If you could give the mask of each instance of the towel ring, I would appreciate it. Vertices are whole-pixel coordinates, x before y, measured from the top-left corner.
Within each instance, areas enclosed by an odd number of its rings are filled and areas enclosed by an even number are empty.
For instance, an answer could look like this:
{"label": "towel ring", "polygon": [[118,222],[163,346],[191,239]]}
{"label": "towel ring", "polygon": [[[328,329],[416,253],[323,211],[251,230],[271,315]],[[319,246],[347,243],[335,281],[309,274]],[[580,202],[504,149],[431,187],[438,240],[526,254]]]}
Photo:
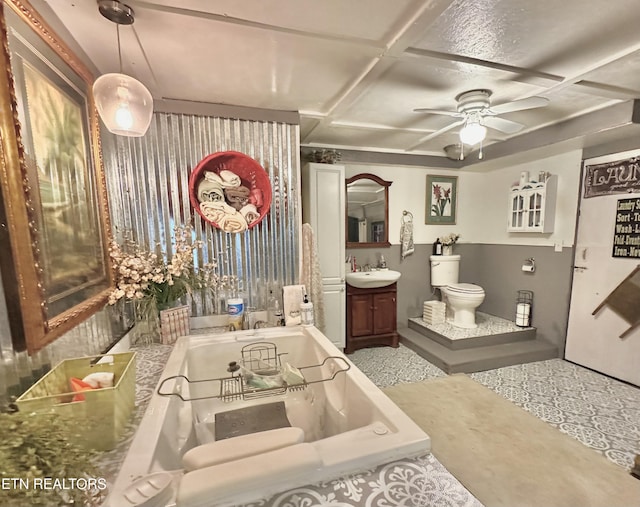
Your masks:
{"label": "towel ring", "polygon": [[404,210],[403,213],[403,222],[405,221],[405,217],[409,217],[408,221],[411,222],[413,221],[413,217],[412,213],[406,210]]}

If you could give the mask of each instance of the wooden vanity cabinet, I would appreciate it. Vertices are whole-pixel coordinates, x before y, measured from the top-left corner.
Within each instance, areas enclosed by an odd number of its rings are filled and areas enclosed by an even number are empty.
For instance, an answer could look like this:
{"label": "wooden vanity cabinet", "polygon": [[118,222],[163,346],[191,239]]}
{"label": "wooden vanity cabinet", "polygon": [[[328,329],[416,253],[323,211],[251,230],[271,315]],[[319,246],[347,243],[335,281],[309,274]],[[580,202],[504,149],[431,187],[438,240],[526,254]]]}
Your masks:
{"label": "wooden vanity cabinet", "polygon": [[397,320],[397,283],[384,287],[363,289],[347,285],[347,335],[345,352],[350,353],[358,349],[375,345],[398,347]]}

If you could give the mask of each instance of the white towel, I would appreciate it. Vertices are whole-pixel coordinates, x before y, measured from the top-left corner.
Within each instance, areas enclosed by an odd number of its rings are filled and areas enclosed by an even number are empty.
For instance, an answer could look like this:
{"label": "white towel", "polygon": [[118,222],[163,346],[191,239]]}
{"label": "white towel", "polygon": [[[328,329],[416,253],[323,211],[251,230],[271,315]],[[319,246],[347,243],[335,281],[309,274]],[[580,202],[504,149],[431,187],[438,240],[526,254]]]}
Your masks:
{"label": "white towel", "polygon": [[306,293],[305,285],[290,285],[283,287],[283,302],[285,322],[285,326],[293,326],[301,323],[300,309],[300,305],[303,301],[304,296]]}
{"label": "white towel", "polygon": [[317,247],[312,227],[306,222],[302,227],[302,269],[301,280],[307,289],[307,294],[314,307],[314,315],[315,325],[320,331],[324,333],[325,327],[324,304],[322,281],[319,259],[317,253]]}
{"label": "white towel", "polygon": [[413,228],[413,224],[412,219],[407,215],[402,217],[400,237],[401,247],[401,258],[403,259],[414,252]]}

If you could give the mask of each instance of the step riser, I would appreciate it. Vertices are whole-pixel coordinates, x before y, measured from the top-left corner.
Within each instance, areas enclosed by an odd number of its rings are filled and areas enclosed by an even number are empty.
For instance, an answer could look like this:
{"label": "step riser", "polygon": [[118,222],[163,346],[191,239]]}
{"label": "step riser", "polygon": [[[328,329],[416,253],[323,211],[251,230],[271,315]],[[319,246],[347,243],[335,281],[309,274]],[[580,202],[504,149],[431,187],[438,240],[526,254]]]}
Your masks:
{"label": "step riser", "polygon": [[558,351],[556,347],[542,339],[536,339],[481,347],[477,347],[458,350],[452,350],[419,333],[408,328],[398,329],[401,343],[411,349],[448,374],[459,373],[470,373],[549,359],[558,358]]}

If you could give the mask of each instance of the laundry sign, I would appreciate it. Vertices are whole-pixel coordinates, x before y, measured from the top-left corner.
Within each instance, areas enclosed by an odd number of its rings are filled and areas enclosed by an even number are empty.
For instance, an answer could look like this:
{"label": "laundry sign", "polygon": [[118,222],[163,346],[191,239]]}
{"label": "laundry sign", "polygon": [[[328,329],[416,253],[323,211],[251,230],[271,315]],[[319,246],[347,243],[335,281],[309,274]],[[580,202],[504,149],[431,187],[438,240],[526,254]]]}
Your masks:
{"label": "laundry sign", "polygon": [[615,228],[613,242],[613,249],[612,256],[623,258],[640,258],[640,198],[630,198],[628,199],[621,199],[617,201],[616,211]]}
{"label": "laundry sign", "polygon": [[640,157],[635,157],[624,160],[585,166],[584,198],[586,198],[603,195],[622,193],[640,192]]}

